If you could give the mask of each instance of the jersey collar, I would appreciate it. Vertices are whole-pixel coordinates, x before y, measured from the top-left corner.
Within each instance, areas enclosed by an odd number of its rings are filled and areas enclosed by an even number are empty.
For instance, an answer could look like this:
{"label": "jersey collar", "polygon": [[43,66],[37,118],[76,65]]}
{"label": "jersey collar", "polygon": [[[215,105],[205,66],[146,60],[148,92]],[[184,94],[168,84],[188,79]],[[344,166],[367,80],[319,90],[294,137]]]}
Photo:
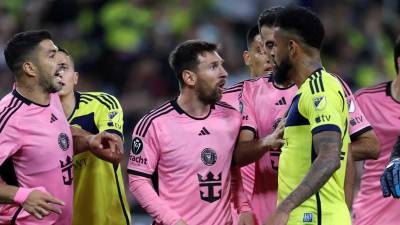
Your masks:
{"label": "jersey collar", "polygon": [[170,101],[171,104],[176,111],[180,114],[184,114],[191,118],[195,120],[203,120],[208,118],[211,113],[212,110],[215,109],[215,104],[213,104],[211,105],[209,113],[204,117],[200,118],[196,117],[194,117],[190,115],[181,108],[177,103],[177,98],[174,98],[176,99]]}
{"label": "jersey collar", "polygon": [[15,89],[12,92],[12,93],[16,98],[20,100],[24,103],[28,105],[32,104],[42,107],[48,107],[50,104],[51,103],[44,105],[37,103],[34,102],[28,99],[23,96]]}

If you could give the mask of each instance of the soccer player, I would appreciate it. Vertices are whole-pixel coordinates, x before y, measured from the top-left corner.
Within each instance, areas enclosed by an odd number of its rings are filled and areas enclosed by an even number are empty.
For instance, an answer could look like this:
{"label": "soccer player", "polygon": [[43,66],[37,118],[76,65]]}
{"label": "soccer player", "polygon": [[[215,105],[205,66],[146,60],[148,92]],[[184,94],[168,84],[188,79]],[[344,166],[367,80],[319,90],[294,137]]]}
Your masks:
{"label": "soccer player", "polygon": [[348,147],[350,140],[348,132],[348,107],[346,103],[344,91],[338,79],[325,71],[322,66],[320,56],[320,50],[324,34],[324,28],[318,17],[310,11],[301,7],[290,7],[282,9],[279,13],[274,32],[275,46],[272,51],[276,65],[276,75],[280,80],[292,80],[299,89],[289,108],[284,133],[285,142],[280,157],[278,177],[278,207],[264,224],[268,225],[299,224],[339,224],[344,225],[351,224],[350,213],[345,201],[344,184]]}
{"label": "soccer player", "polygon": [[[391,152],[395,143],[400,134],[400,70],[400,37],[396,42],[394,50],[394,60],[397,77],[392,81],[385,82],[368,88],[362,89],[356,93],[356,97],[357,101],[375,130],[381,145],[381,153],[377,161],[366,160],[364,164],[364,173],[361,178],[360,190],[353,206],[353,223],[356,225],[370,225],[381,224],[390,225],[399,224],[398,214],[400,210],[400,200],[392,198],[383,198],[380,186],[380,178],[388,163],[390,160],[392,165],[397,165],[397,155],[395,149],[391,158]],[[393,177],[393,181],[389,180],[382,180],[382,182],[388,182],[387,186],[396,188],[392,182],[398,183],[398,173]],[[392,194],[396,193],[395,197],[399,196],[397,190],[391,190]],[[394,167],[389,165],[385,172],[390,171]],[[390,193],[385,190],[384,197],[389,197]]]}
{"label": "soccer player", "polygon": [[73,179],[72,168],[72,155],[88,149],[113,161],[122,156],[116,152],[118,146],[114,135],[103,132],[97,135],[91,135],[80,129],[70,127],[64,115],[60,100],[56,92],[61,89],[61,82],[60,75],[63,71],[56,58],[57,48],[51,40],[51,35],[45,31],[30,31],[17,34],[8,42],[4,52],[7,65],[16,77],[15,89],[0,101],[0,173],[1,177],[0,190],[0,224],[23,224],[70,225],[72,221],[72,200],[73,194],[72,183]]}
{"label": "soccer player", "polygon": [[[268,72],[272,71],[272,67],[269,61],[262,42],[260,33],[257,24],[248,30],[246,36],[247,49],[243,53],[243,58],[245,65],[249,67],[250,78],[254,79],[255,78],[266,75]],[[239,96],[242,90],[243,82],[238,83],[224,90],[222,101],[226,102],[235,108],[235,109],[240,110],[239,103]]]}
{"label": "soccer player", "polygon": [[[125,193],[123,179],[120,165],[111,163],[100,159],[88,151],[73,156],[74,173],[74,194],[73,225],[97,225],[120,224],[131,225],[130,212]],[[114,96],[101,92],[78,92],[74,90],[78,82],[78,74],[75,70],[74,63],[72,57],[65,49],[59,48],[58,54],[61,66],[64,71],[60,76],[62,88],[59,92],[65,115],[71,125],[77,126],[91,133],[95,134],[104,131],[111,133],[117,134],[120,143],[122,146],[123,134],[123,112],[118,101]]]}
{"label": "soccer player", "polygon": [[[244,187],[259,225],[273,212],[276,207],[278,182],[277,170],[278,170],[280,150],[277,148],[270,150],[261,147],[258,151],[250,151],[246,143],[268,135],[277,127],[279,121],[284,115],[297,91],[297,87],[290,82],[282,82],[272,73],[264,77],[252,80],[247,80],[242,83],[241,96],[242,113],[244,118],[241,129],[238,147],[234,155],[238,164],[244,165],[250,162],[256,161],[256,167],[252,171],[249,165],[241,168]],[[349,118],[359,118],[356,123],[350,123],[350,132],[354,147],[357,153],[363,157],[373,157],[377,149],[377,145],[376,138],[369,124],[358,107],[350,90],[344,82],[342,82],[347,100],[353,109],[349,114]],[[258,21],[267,55],[269,55],[274,45],[273,28],[277,15],[283,7],[274,7],[266,10],[261,14]],[[349,194],[350,199],[352,196],[352,186],[348,184]]]}
{"label": "soccer player", "polygon": [[[232,155],[241,122],[241,114],[226,103],[218,102],[221,98],[227,74],[223,66],[223,60],[219,55],[215,44],[202,41],[192,40],[179,44],[170,55],[170,64],[176,75],[180,86],[180,95],[174,100],[168,102],[144,116],[136,126],[133,132],[132,149],[129,159],[128,169],[130,190],[142,206],[155,220],[156,224],[179,225],[191,225],[232,224],[230,201],[232,193],[241,216],[239,224],[253,224],[251,212],[241,186],[238,170],[233,170],[231,187],[231,169]],[[158,171],[158,196],[152,186],[150,177]]]}

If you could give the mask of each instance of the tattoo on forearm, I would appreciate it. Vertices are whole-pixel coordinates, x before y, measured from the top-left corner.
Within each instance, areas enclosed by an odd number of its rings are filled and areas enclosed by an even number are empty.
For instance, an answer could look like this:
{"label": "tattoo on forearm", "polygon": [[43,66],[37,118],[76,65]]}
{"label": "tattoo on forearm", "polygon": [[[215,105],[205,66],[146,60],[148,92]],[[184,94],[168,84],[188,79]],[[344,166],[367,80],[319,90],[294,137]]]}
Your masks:
{"label": "tattoo on forearm", "polygon": [[298,187],[290,194],[287,197],[279,206],[279,208],[285,210],[283,211],[289,212],[300,205],[318,191],[329,179],[335,171],[339,168],[340,164],[340,156],[341,144],[340,133],[335,132],[331,131],[326,131],[314,135],[313,140],[314,147],[316,151],[317,156],[312,165],[308,173]]}
{"label": "tattoo on forearm", "polygon": [[393,148],[390,159],[392,160],[396,158],[400,158],[400,135],[397,140],[397,141],[393,147]]}

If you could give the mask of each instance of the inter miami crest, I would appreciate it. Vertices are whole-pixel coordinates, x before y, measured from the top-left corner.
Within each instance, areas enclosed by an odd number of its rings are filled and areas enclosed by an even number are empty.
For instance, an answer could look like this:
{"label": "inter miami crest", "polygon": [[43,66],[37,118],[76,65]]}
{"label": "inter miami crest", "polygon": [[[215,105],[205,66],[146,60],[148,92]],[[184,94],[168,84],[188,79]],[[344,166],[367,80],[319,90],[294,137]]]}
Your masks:
{"label": "inter miami crest", "polygon": [[69,139],[67,135],[68,134],[62,133],[60,133],[58,137],[58,144],[60,148],[64,151],[66,151],[69,147]]}
{"label": "inter miami crest", "polygon": [[131,150],[134,155],[139,155],[143,149],[143,143],[141,139],[137,137],[135,137],[132,141],[132,143]]}
{"label": "inter miami crest", "polygon": [[213,149],[209,148],[205,148],[201,153],[201,159],[204,164],[208,166],[211,166],[215,164],[217,160],[217,155],[215,151]]}

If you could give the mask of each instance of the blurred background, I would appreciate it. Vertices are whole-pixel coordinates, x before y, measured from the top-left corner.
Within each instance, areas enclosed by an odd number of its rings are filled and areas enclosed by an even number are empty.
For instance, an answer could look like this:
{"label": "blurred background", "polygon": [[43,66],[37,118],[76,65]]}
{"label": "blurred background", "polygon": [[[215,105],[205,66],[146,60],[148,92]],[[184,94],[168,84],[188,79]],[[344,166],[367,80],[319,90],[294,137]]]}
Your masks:
{"label": "blurred background", "polygon": [[[0,51],[3,52],[5,43],[15,33],[32,29],[49,29],[58,44],[69,50],[74,58],[77,70],[80,74],[78,90],[85,91],[103,91],[117,96],[124,110],[125,120],[126,149],[129,149],[131,133],[136,122],[149,110],[176,96],[178,92],[178,86],[174,75],[168,65],[168,54],[179,42],[189,39],[201,39],[222,44],[222,56],[225,60],[225,66],[229,74],[227,87],[250,76],[242,60],[242,53],[246,46],[246,30],[256,23],[259,13],[264,9],[272,6],[294,4],[309,7],[319,15],[325,25],[326,37],[321,56],[326,69],[339,75],[355,90],[394,78],[393,47],[396,36],[400,34],[400,0],[394,0],[208,0],[0,0]],[[11,91],[13,77],[6,66],[3,54],[0,54],[0,97]],[[147,224],[151,221],[137,205],[128,192],[131,202],[133,214],[133,224],[138,225]]]}

